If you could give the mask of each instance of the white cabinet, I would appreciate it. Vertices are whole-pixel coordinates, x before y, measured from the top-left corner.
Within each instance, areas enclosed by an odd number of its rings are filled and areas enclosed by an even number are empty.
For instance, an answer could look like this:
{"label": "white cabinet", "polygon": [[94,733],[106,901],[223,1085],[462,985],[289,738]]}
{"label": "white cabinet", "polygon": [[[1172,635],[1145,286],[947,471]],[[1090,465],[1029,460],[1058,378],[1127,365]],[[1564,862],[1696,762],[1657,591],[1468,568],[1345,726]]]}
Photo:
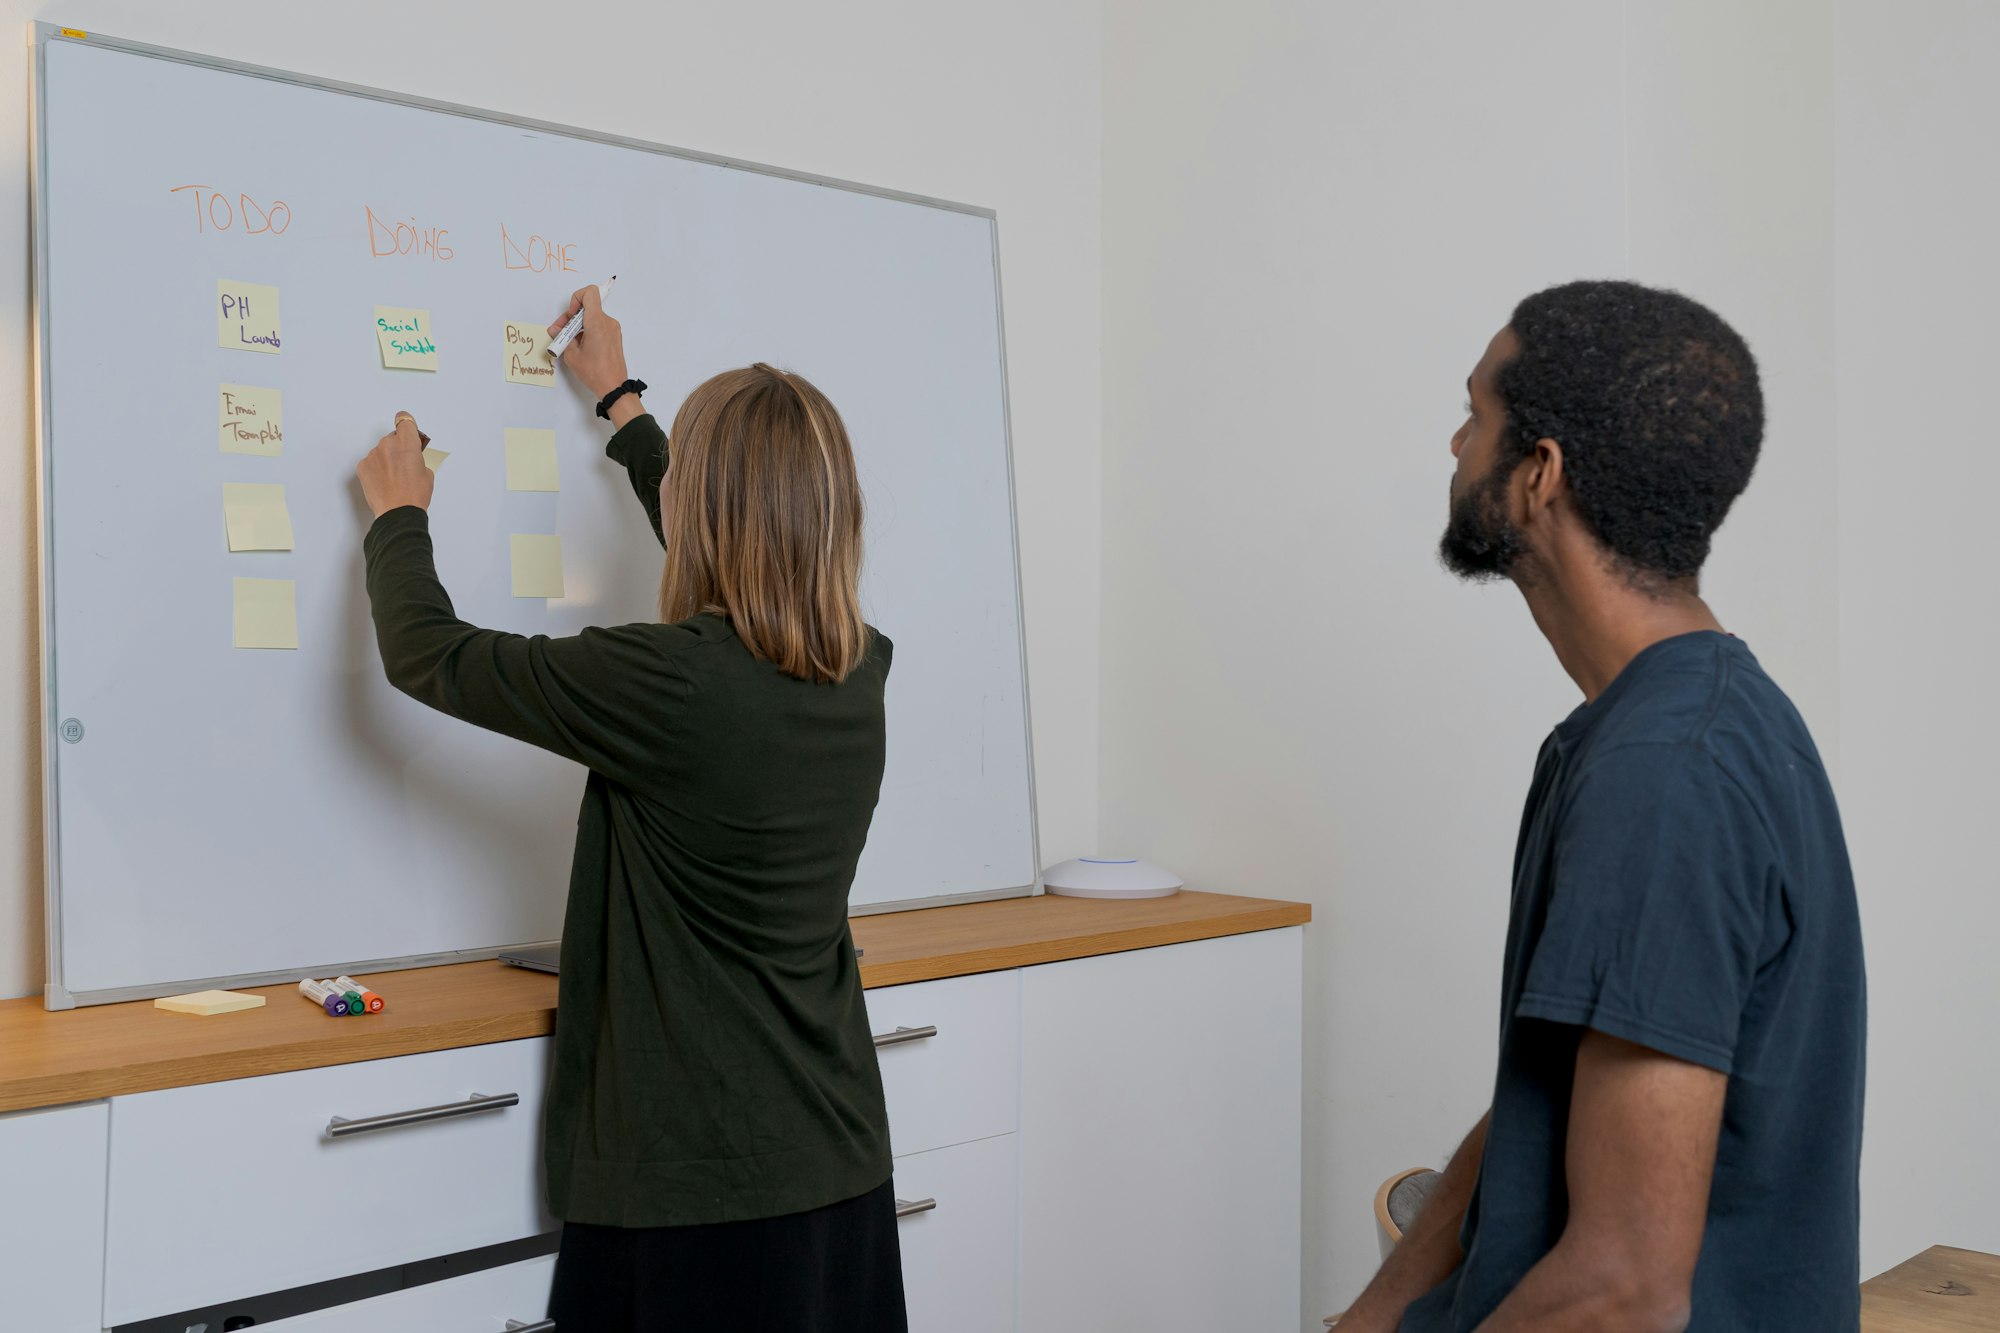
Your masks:
{"label": "white cabinet", "polygon": [[1021,1329],[1041,1333],[1296,1333],[1300,1326],[1302,931],[1290,928],[1029,968],[1022,977]]}
{"label": "white cabinet", "polygon": [[1015,1333],[1018,1289],[1018,1163],[1015,1131],[1019,1100],[1021,975],[1016,970],[873,989],[865,993],[871,1028],[876,1037],[891,1131],[897,1199],[910,1210],[898,1224],[911,1333]]}
{"label": "white cabinet", "polygon": [[901,1156],[1014,1131],[1018,1107],[1020,973],[1008,971],[874,989],[864,993],[882,1076],[891,1129],[892,1153]]}
{"label": "white cabinet", "polygon": [[98,1333],[101,1296],[108,1106],[102,1102],[0,1116],[0,1327],[47,1333]]}
{"label": "white cabinet", "polygon": [[104,1297],[105,1324],[113,1325],[527,1237],[554,1228],[540,1202],[540,1129],[549,1040],[531,1038],[120,1097],[112,1102],[110,1180]]}
{"label": "white cabinet", "polygon": [[1014,1333],[1016,1326],[1017,1270],[1017,1181],[1016,1138],[1011,1134],[898,1158],[895,1163],[895,1191],[900,1207],[917,1209],[901,1219],[898,1228],[911,1333]]}
{"label": "white cabinet", "polygon": [[259,1332],[286,1333],[507,1333],[510,1322],[531,1327],[544,1320],[555,1260],[551,1255],[351,1303],[259,1326]]}
{"label": "white cabinet", "polygon": [[[889,1110],[897,1197],[935,1203],[898,1223],[912,1333],[1298,1333],[1300,1310],[1302,931],[1286,929],[867,991]],[[0,1327],[82,1333],[510,1241],[554,1229],[542,1208],[541,1127],[549,1042],[526,1039],[145,1093],[0,1118]],[[286,1333],[493,1333],[543,1320],[554,1259],[543,1257],[267,1324]]]}

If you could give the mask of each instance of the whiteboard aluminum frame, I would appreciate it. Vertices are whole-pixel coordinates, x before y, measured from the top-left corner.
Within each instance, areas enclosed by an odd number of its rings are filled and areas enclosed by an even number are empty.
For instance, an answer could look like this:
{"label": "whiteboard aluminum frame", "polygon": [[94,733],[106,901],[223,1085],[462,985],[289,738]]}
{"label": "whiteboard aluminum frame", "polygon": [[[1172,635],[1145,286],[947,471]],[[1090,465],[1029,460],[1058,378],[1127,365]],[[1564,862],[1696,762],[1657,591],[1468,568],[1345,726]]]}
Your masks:
{"label": "whiteboard aluminum frame", "polygon": [[[1018,514],[997,217],[993,209],[609,133],[108,36],[43,21],[31,21],[30,178],[37,504],[36,524],[43,693],[42,794],[46,960],[45,1008],[52,1010],[143,999],[192,990],[282,984],[298,979],[295,972],[264,972],[73,992],[63,978],[61,878],[57,770],[60,744],[54,623],[55,600],[51,532],[53,505],[53,400],[49,376],[49,273],[47,199],[46,51],[55,42],[88,45],[135,55],[702,163],[984,218],[991,231],[1003,426],[1028,779],[1028,811],[1032,876],[1029,883],[998,889],[850,906],[850,918],[969,902],[1039,895],[1043,892]],[[533,941],[518,941],[494,947],[370,960],[330,961],[308,969],[315,975],[368,973],[489,959]]]}

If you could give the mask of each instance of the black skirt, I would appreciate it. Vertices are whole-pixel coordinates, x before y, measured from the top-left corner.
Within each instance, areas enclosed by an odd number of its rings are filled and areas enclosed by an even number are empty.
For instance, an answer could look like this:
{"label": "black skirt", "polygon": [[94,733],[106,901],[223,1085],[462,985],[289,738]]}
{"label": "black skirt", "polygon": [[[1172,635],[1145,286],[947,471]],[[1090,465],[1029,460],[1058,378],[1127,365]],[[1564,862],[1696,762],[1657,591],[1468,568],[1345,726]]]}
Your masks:
{"label": "black skirt", "polygon": [[559,1333],[908,1333],[892,1182],[868,1194],[807,1212],[759,1220],[659,1228],[630,1228],[572,1223],[564,1225],[548,1312]]}

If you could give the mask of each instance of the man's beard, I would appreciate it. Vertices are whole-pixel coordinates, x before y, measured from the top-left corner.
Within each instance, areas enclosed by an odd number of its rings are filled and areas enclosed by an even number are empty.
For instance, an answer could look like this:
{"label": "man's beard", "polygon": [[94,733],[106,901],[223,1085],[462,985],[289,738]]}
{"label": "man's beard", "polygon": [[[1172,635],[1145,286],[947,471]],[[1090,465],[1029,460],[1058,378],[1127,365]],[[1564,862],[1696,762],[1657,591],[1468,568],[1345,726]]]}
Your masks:
{"label": "man's beard", "polygon": [[1492,582],[1514,575],[1528,551],[1527,542],[1508,514],[1508,487],[1513,469],[1496,465],[1476,484],[1452,504],[1448,525],[1439,543],[1439,559],[1446,569],[1463,579],[1474,582]]}

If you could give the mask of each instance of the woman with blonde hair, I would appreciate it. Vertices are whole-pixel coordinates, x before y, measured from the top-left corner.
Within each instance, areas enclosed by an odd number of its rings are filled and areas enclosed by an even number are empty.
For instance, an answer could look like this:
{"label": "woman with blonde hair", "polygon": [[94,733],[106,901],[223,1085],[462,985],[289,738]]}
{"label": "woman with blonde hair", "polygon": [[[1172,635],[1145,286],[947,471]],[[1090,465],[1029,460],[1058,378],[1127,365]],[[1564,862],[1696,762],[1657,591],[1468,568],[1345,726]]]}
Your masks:
{"label": "woman with blonde hair", "polygon": [[659,623],[635,623],[554,639],[481,629],[458,620],[434,570],[426,517],[433,486],[416,423],[405,413],[357,469],[375,521],[365,540],[368,588],[385,672],[395,686],[439,711],[569,757],[588,768],[566,912],[544,1150],[550,1211],[565,1222],[548,1314],[564,1332],[893,1333],[906,1329],[886,1114],[847,918],[847,897],[877,799],[884,765],[884,690],[892,645],[860,618],[861,496],[849,440],[834,406],[805,379],[761,364],[718,375],[693,391],[664,435],[627,375],[620,328],[586,287],[571,302],[586,322],[562,361],[616,428],[607,453],[624,467],[665,548]]}

